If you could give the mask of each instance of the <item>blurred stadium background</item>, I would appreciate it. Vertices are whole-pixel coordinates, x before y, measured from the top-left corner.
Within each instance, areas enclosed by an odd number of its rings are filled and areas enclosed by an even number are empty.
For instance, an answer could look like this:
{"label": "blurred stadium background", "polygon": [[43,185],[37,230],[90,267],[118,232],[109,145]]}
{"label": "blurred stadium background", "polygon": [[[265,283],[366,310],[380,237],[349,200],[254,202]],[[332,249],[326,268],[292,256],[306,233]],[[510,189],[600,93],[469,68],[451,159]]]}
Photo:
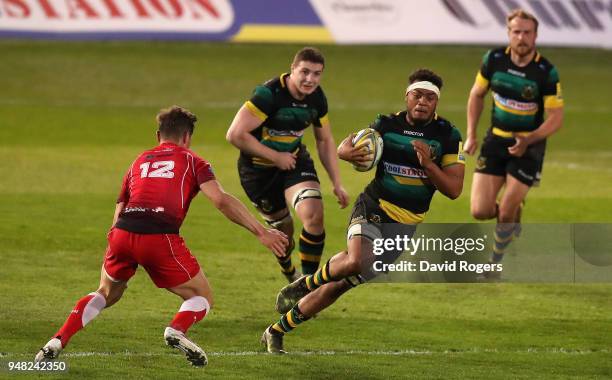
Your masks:
{"label": "blurred stadium background", "polygon": [[[502,14],[518,5],[535,12],[541,21],[539,50],[559,68],[566,104],[565,127],[549,141],[541,187],[530,192],[524,222],[612,222],[612,108],[610,104],[612,71],[612,1],[534,1],[266,0],[114,0],[0,0],[0,286],[0,362],[30,359],[64,319],[78,297],[96,288],[108,228],[122,175],[137,153],[155,144],[154,116],[160,108],[179,103],[199,115],[193,149],[212,163],[223,186],[246,203],[234,166],[238,153],[223,137],[232,117],[257,84],[288,70],[293,53],[306,44],[320,47],[328,60],[322,83],[328,97],[332,127],[337,141],[372,121],[377,114],[400,111],[408,73],[419,67],[430,67],[446,81],[438,111],[465,132],[465,103],[485,49],[506,43]],[[258,343],[260,333],[276,315],[272,307],[275,295],[284,282],[273,260],[247,233],[225,221],[204,199],[194,201],[182,233],[204,268],[216,294],[216,309],[190,333],[211,355],[205,375],[232,378],[612,378],[612,308],[610,284],[379,284],[359,287],[287,339],[286,348],[295,354],[282,357],[265,356]],[[165,378],[197,375],[178,354],[163,346],[162,330],[180,303],[174,296],[157,290],[141,269],[123,299],[74,338],[62,357],[70,366],[66,378]],[[340,210],[330,194],[330,186],[319,164],[326,204],[326,258],[344,247],[348,210]],[[455,202],[436,196],[426,222],[469,222],[469,188],[475,159],[470,156],[463,195]],[[354,198],[371,177],[340,164],[346,188]],[[488,126],[485,112],[479,129],[481,136]],[[309,132],[305,143],[314,146]]]}

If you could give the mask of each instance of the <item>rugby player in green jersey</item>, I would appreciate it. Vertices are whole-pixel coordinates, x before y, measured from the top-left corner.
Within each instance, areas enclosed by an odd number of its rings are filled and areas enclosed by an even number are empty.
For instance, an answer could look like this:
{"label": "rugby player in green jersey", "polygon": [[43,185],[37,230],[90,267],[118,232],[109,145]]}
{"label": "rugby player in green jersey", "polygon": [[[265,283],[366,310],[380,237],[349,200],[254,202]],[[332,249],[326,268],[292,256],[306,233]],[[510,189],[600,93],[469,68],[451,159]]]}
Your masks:
{"label": "rugby player in green jersey", "polygon": [[[332,304],[343,294],[350,289],[373,278],[379,273],[373,265],[374,259],[373,242],[377,239],[392,239],[398,236],[412,237],[418,223],[424,219],[436,189],[452,200],[462,193],[464,170],[464,159],[461,148],[462,139],[458,130],[449,122],[435,114],[443,79],[428,69],[419,69],[410,76],[405,96],[407,110],[386,116],[379,115],[371,126],[383,137],[384,147],[374,178],[356,200],[351,215],[347,233],[347,249],[335,255],[313,275],[303,277],[282,289],[277,298],[276,310],[283,314],[279,321],[269,326],[263,333],[262,342],[270,353],[285,353],[283,346],[283,336],[298,325]],[[345,161],[356,163],[367,161],[361,148],[353,146],[352,139],[354,135],[350,135],[338,146],[338,156]],[[390,250],[375,258],[383,263],[393,263],[402,252],[398,250]]]}
{"label": "rugby player in green jersey", "polygon": [[324,68],[324,57],[316,48],[303,48],[295,56],[291,66],[291,71],[256,87],[251,98],[238,111],[227,133],[227,140],[240,150],[238,169],[241,183],[248,197],[268,224],[286,234],[291,239],[285,257],[277,258],[282,271],[290,283],[301,276],[291,263],[291,253],[296,243],[292,238],[294,230],[292,217],[288,208],[292,206],[303,225],[299,238],[299,249],[303,274],[313,274],[318,268],[324,245],[323,206],[319,180],[312,160],[302,140],[305,129],[312,124],[319,157],[333,184],[333,191],[342,209],[349,204],[349,196],[341,184],[336,153],[336,146],[330,129],[327,101],[323,91],[319,85]]}
{"label": "rugby player in green jersey", "polygon": [[[561,128],[563,119],[563,102],[557,69],[536,50],[535,42],[537,37],[538,21],[533,15],[519,9],[509,14],[507,20],[509,43],[508,47],[491,50],[486,53],[469,96],[467,107],[467,137],[465,143],[465,152],[473,156],[478,147],[476,129],[483,107],[485,94],[491,89],[493,100],[492,119],[491,126],[486,134],[476,165],[471,194],[471,213],[474,218],[482,220],[496,218],[495,243],[490,261],[497,264],[502,260],[505,248],[520,231],[520,216],[524,200],[530,188],[539,182],[544,158],[546,139]],[[484,276],[493,279],[499,276],[499,272],[492,272]],[[504,191],[498,202],[498,195],[505,185]]]}

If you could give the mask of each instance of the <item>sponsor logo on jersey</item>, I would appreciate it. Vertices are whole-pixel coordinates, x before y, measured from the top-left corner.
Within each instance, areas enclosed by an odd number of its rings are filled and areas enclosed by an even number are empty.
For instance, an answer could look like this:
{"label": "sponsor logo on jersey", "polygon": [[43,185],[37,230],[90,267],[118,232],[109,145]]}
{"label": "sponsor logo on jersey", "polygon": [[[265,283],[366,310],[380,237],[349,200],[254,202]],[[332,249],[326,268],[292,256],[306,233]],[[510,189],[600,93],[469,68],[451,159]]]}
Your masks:
{"label": "sponsor logo on jersey", "polygon": [[387,162],[383,162],[385,171],[385,173],[398,176],[410,178],[417,178],[424,179],[428,178],[427,174],[426,174],[424,169],[416,168],[408,166],[404,166],[390,163]]}
{"label": "sponsor logo on jersey", "polygon": [[[536,113],[538,109],[538,104],[535,102],[521,102],[516,100],[503,97],[497,93],[493,91],[493,97],[495,102],[500,106],[507,109],[521,112],[530,113]],[[530,90],[532,97],[533,95],[533,89]],[[523,90],[523,95],[525,95],[525,87]]]}
{"label": "sponsor logo on jersey", "polygon": [[271,136],[288,136],[299,137],[303,136],[304,132],[304,130],[297,131],[291,130],[283,130],[267,129],[267,133]]}
{"label": "sponsor logo on jersey", "polygon": [[458,161],[460,161],[465,162],[465,158],[463,148],[462,142],[460,140],[458,147]]}

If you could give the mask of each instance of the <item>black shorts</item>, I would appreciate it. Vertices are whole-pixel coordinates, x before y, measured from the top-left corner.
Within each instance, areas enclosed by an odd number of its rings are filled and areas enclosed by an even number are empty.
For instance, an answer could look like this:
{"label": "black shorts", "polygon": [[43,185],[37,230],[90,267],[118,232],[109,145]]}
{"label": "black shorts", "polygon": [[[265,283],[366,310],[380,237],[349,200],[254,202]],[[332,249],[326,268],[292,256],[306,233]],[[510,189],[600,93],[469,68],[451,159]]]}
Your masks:
{"label": "black shorts", "polygon": [[275,167],[267,168],[254,167],[252,163],[248,162],[248,158],[241,155],[238,164],[238,170],[242,187],[253,204],[259,211],[268,214],[272,214],[288,207],[285,200],[285,190],[290,187],[301,182],[314,181],[319,182],[317,174],[312,160],[305,146],[301,146],[297,154],[295,169],[283,171]]}
{"label": "black shorts", "polygon": [[530,187],[538,185],[540,181],[544,158],[546,141],[544,140],[529,146],[522,157],[516,157],[509,154],[508,148],[515,144],[515,139],[501,137],[493,135],[490,130],[484,140],[476,165],[476,172],[486,174],[505,177],[508,174]]}
{"label": "black shorts", "polygon": [[[417,226],[413,225],[399,223],[391,218],[379,207],[378,203],[365,193],[361,193],[356,200],[352,210],[347,233],[347,241],[356,236],[361,236],[371,241],[375,239],[394,239],[398,236],[408,236],[410,239],[414,234]],[[362,258],[362,268],[359,281],[364,283],[385,272],[378,272],[373,270],[372,265],[374,261],[379,261],[385,264],[393,264],[401,255],[404,250],[385,250],[380,256],[373,253],[368,257]],[[353,281],[357,279],[349,279],[349,282]]]}

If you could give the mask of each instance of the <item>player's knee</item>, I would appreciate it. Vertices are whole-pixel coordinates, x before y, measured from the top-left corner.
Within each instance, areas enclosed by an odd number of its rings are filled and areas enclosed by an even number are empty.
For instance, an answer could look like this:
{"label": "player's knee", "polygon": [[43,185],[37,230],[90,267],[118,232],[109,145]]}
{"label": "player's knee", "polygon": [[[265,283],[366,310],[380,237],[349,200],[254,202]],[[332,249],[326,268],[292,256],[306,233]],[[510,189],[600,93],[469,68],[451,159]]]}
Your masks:
{"label": "player's knee", "polygon": [[323,232],[323,209],[319,207],[307,210],[302,215],[302,222],[305,229],[309,232],[315,234],[319,234]]}
{"label": "player's knee", "polygon": [[361,262],[359,258],[360,257],[355,257],[358,255],[349,255],[345,263],[345,276],[351,276],[356,275],[361,273]]}
{"label": "player's knee", "polygon": [[472,217],[478,220],[486,220],[494,218],[496,215],[496,209],[497,208],[493,207],[471,206],[470,212],[471,212]]}
{"label": "player's knee", "polygon": [[103,296],[105,297],[106,303],[105,307],[108,308],[112,306],[120,300],[124,292],[127,287],[127,283],[121,283],[115,285],[111,287],[107,287],[103,286],[96,291]]}

